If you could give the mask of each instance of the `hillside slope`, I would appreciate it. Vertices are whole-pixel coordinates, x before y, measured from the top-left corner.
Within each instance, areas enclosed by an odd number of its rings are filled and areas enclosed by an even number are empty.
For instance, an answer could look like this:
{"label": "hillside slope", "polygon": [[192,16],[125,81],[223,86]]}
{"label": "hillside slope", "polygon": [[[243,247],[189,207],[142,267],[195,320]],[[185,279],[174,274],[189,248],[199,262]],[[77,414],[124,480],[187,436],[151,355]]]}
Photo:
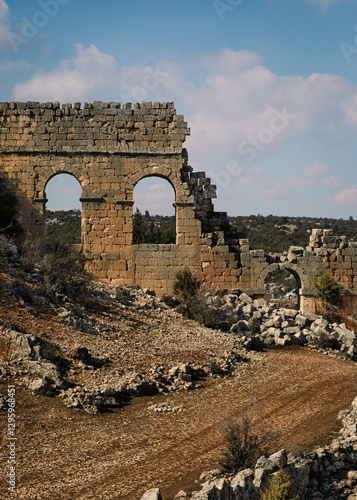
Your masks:
{"label": "hillside slope", "polygon": [[[1,297],[0,302],[0,393],[6,396],[8,384],[16,385],[17,451],[17,479],[16,490],[18,499],[139,499],[148,488],[159,485],[166,500],[182,489],[190,490],[203,470],[216,468],[222,441],[220,427],[229,419],[248,413],[255,425],[270,431],[272,451],[284,446],[288,451],[298,451],[323,442],[338,429],[337,413],[348,406],[356,394],[357,363],[335,355],[329,356],[301,346],[257,352],[247,349],[239,335],[207,328],[185,318],[148,292],[133,288],[119,288],[85,279],[81,294],[75,297],[44,288],[41,272],[26,273],[18,266],[3,263],[0,276]],[[2,446],[0,457],[1,470],[7,470],[8,451]],[[1,498],[13,498],[6,490],[5,476],[0,481]],[[2,439],[6,441],[7,429],[5,423],[1,428]],[[3,423],[7,414],[1,411]]]}

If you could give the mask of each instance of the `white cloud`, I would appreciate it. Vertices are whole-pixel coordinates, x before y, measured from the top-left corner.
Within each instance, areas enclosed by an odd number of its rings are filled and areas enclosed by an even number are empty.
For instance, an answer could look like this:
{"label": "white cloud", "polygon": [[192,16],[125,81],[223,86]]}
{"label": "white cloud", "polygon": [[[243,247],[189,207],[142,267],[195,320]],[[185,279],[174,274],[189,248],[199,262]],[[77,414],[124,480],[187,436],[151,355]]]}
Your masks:
{"label": "white cloud", "polygon": [[266,188],[261,191],[261,196],[264,201],[270,204],[277,204],[275,203],[285,202],[288,198],[287,194],[285,193],[272,188]]}
{"label": "white cloud", "polygon": [[168,181],[155,177],[150,177],[141,180],[135,187],[133,195],[135,204],[134,207],[134,213],[137,207],[138,207],[141,212],[149,211],[153,215],[159,214],[162,215],[174,215],[175,211],[173,204],[175,201],[175,194],[171,185]]}
{"label": "white cloud", "polygon": [[321,180],[321,186],[328,189],[331,188],[336,188],[341,186],[342,182],[337,176],[330,176]]}
{"label": "white cloud", "polygon": [[326,173],[328,169],[327,166],[323,163],[319,161],[317,161],[313,163],[314,164],[304,166],[303,168],[303,172],[304,176],[313,178],[322,173]]}
{"label": "white cloud", "polygon": [[322,134],[330,143],[339,140],[331,124],[347,123],[345,110],[341,108],[341,102],[356,92],[356,85],[338,76],[325,74],[313,74],[305,78],[291,75],[279,76],[262,66],[258,55],[245,51],[235,52],[224,50],[218,54],[204,58],[203,64],[211,71],[202,85],[193,86],[182,80],[180,87],[173,89],[175,96],[192,110],[191,116],[187,116],[192,132],[188,142],[190,156],[195,156],[208,164],[216,155],[217,145],[226,154],[225,159],[246,162],[248,156],[241,155],[242,143],[249,143],[261,134],[267,136],[266,129],[271,129],[272,109],[281,113],[285,109],[287,114],[295,116],[279,131],[273,134],[271,140],[259,152],[259,157],[263,157],[267,153],[278,150],[284,142],[297,133]]}
{"label": "white cloud", "polygon": [[75,44],[76,56],[70,60],[64,60],[60,62],[59,68],[47,73],[41,72],[34,75],[31,79],[26,82],[18,83],[13,90],[13,95],[15,100],[35,100],[44,101],[48,100],[73,101],[87,99],[106,86],[108,81],[111,81],[113,75],[117,76],[118,69],[115,59],[110,55],[103,53],[96,47],[92,45],[87,48],[80,44]]}
{"label": "white cloud", "polygon": [[351,188],[347,188],[343,190],[339,193],[333,198],[333,203],[336,205],[340,205],[357,206],[357,186],[352,186]]}
{"label": "white cloud", "polygon": [[345,114],[345,118],[347,122],[352,124],[357,125],[357,91],[356,93],[352,95],[347,99],[341,103],[341,108]]}
{"label": "white cloud", "polygon": [[[244,50],[239,52],[226,49],[215,55],[207,55],[202,58],[201,65],[208,73],[203,83],[194,84],[185,72],[188,68],[175,63],[163,61],[151,66],[120,67],[112,56],[101,51],[93,45],[87,48],[78,43],[74,58],[59,62],[59,68],[49,72],[39,72],[27,81],[19,83],[13,88],[13,98],[20,100],[58,100],[68,102],[78,100],[97,100],[102,94],[109,95],[111,100],[175,100],[176,106],[185,107],[191,110],[190,116],[186,116],[192,131],[192,137],[188,139],[190,155],[195,156],[203,163],[212,161],[217,155],[217,147],[226,154],[225,161],[232,160],[246,163],[248,153],[242,155],[242,143],[249,145],[256,138],[262,137],[264,148],[254,148],[260,155],[276,150],[295,133],[323,131],[334,141],[336,128],[330,126],[342,121],[349,124],[357,118],[350,110],[350,101],[357,98],[357,86],[339,76],[323,74],[313,74],[305,79],[299,76],[278,76],[263,66],[260,57],[255,53]],[[272,122],[275,113],[286,114],[294,118],[286,121]]]}
{"label": "white cloud", "polygon": [[259,168],[255,167],[249,173],[249,168],[244,168],[245,175],[241,180],[239,177],[235,185],[239,189],[253,188],[260,191],[261,198],[266,202],[276,204],[287,200],[291,197],[291,193],[300,190],[304,192],[306,188],[321,185],[326,188],[331,187],[336,187],[341,184],[337,177],[332,176],[322,180],[319,184],[318,176],[328,171],[328,167],[323,163],[317,160],[313,163],[302,167],[299,175],[274,176],[270,175]]}
{"label": "white cloud", "polygon": [[[226,48],[217,54],[206,55],[201,61],[201,69],[207,72],[202,82],[192,81],[188,63],[160,61],[155,65],[121,67],[112,56],[101,51],[94,44],[88,47],[78,44],[73,58],[62,61],[54,71],[36,73],[29,81],[17,84],[13,91],[14,98],[20,100],[58,100],[65,102],[101,99],[103,94],[111,100],[147,100],[174,100],[179,113],[185,108],[190,110],[190,115],[185,115],[192,132],[186,144],[196,169],[210,170],[213,179],[221,174],[227,181],[226,186],[234,185],[239,189],[255,187],[265,200],[286,200],[295,189],[303,190],[310,186],[331,188],[340,186],[337,176],[326,177],[327,166],[319,161],[306,165],[295,175],[273,176],[264,170],[264,160],[269,154],[277,152],[291,139],[304,134],[313,138],[317,135],[323,146],[340,145],[357,123],[357,85],[339,76],[326,74],[312,74],[305,78],[294,75],[280,76],[265,68],[259,55],[249,51],[233,51]],[[136,196],[154,214],[165,197],[163,190],[154,188]],[[238,165],[237,178],[227,174],[227,166],[233,162]],[[344,197],[337,195],[335,200],[348,199],[345,192]]]}

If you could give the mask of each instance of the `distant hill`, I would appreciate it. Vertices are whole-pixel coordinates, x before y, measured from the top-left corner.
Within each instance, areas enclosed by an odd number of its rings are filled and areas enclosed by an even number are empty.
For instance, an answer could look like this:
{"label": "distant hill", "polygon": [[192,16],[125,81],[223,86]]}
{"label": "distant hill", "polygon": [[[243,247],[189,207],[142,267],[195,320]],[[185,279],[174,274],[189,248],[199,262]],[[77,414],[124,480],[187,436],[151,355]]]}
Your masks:
{"label": "distant hill", "polygon": [[[267,253],[281,253],[288,250],[291,245],[307,247],[310,233],[313,228],[332,229],[334,235],[345,235],[350,240],[357,240],[357,221],[351,217],[347,220],[341,219],[285,216],[275,216],[271,215],[265,216],[259,215],[237,216],[230,217],[231,224],[237,228],[239,232],[245,233],[250,242],[251,248],[262,248]],[[143,214],[134,214],[134,243],[173,243],[175,239],[175,217],[155,215]],[[70,244],[80,244],[81,216],[80,210],[72,210],[46,211],[46,239],[55,240]]]}
{"label": "distant hill", "polygon": [[266,253],[281,253],[293,245],[307,247],[309,240],[310,232],[312,228],[332,229],[334,235],[338,236],[345,235],[350,240],[357,240],[357,222],[351,216],[348,220],[340,219],[303,217],[281,216],[275,216],[271,215],[265,216],[259,215],[241,216],[230,217],[230,221],[241,232],[245,232],[250,241],[251,248],[260,248],[264,249]]}
{"label": "distant hill", "polygon": [[46,241],[57,241],[68,244],[81,244],[81,214],[80,210],[71,210],[49,211],[46,211]]}

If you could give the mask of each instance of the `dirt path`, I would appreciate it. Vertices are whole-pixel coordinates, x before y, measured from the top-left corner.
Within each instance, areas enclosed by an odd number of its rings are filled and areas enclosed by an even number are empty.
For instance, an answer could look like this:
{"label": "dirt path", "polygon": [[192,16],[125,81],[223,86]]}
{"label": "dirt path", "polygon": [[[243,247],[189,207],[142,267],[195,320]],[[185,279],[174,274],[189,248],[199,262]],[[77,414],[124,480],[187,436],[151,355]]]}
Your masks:
{"label": "dirt path", "polygon": [[[181,489],[189,489],[203,470],[216,468],[221,442],[219,427],[227,420],[247,412],[254,422],[272,433],[274,450],[284,447],[289,451],[297,451],[325,442],[336,429],[336,418],[338,411],[348,407],[357,392],[357,364],[330,357],[304,349],[268,351],[264,364],[258,368],[243,370],[239,377],[232,379],[216,379],[208,381],[203,388],[195,391],[138,399],[126,407],[109,414],[94,416],[64,407],[60,400],[33,396],[22,388],[17,388],[17,495],[6,495],[5,473],[1,477],[0,498],[55,500],[66,499],[106,499],[139,500],[145,490],[159,485],[165,500],[170,498]],[[148,409],[149,403],[163,401],[184,405],[184,411],[176,414],[156,413]],[[3,444],[0,456],[1,470],[7,472],[7,450]],[[1,436],[4,445],[7,430],[4,411],[1,415]],[[2,383],[0,389],[3,394],[8,388]]]}

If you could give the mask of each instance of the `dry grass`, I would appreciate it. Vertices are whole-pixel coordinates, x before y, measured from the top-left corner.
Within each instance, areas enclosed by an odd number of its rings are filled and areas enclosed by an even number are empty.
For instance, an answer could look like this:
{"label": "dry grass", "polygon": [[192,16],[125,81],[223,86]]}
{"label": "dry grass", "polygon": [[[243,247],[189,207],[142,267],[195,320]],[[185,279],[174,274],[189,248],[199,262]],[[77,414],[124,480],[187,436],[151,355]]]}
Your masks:
{"label": "dry grass", "polygon": [[9,361],[11,357],[12,353],[11,344],[8,340],[2,337],[0,337],[0,361]]}

